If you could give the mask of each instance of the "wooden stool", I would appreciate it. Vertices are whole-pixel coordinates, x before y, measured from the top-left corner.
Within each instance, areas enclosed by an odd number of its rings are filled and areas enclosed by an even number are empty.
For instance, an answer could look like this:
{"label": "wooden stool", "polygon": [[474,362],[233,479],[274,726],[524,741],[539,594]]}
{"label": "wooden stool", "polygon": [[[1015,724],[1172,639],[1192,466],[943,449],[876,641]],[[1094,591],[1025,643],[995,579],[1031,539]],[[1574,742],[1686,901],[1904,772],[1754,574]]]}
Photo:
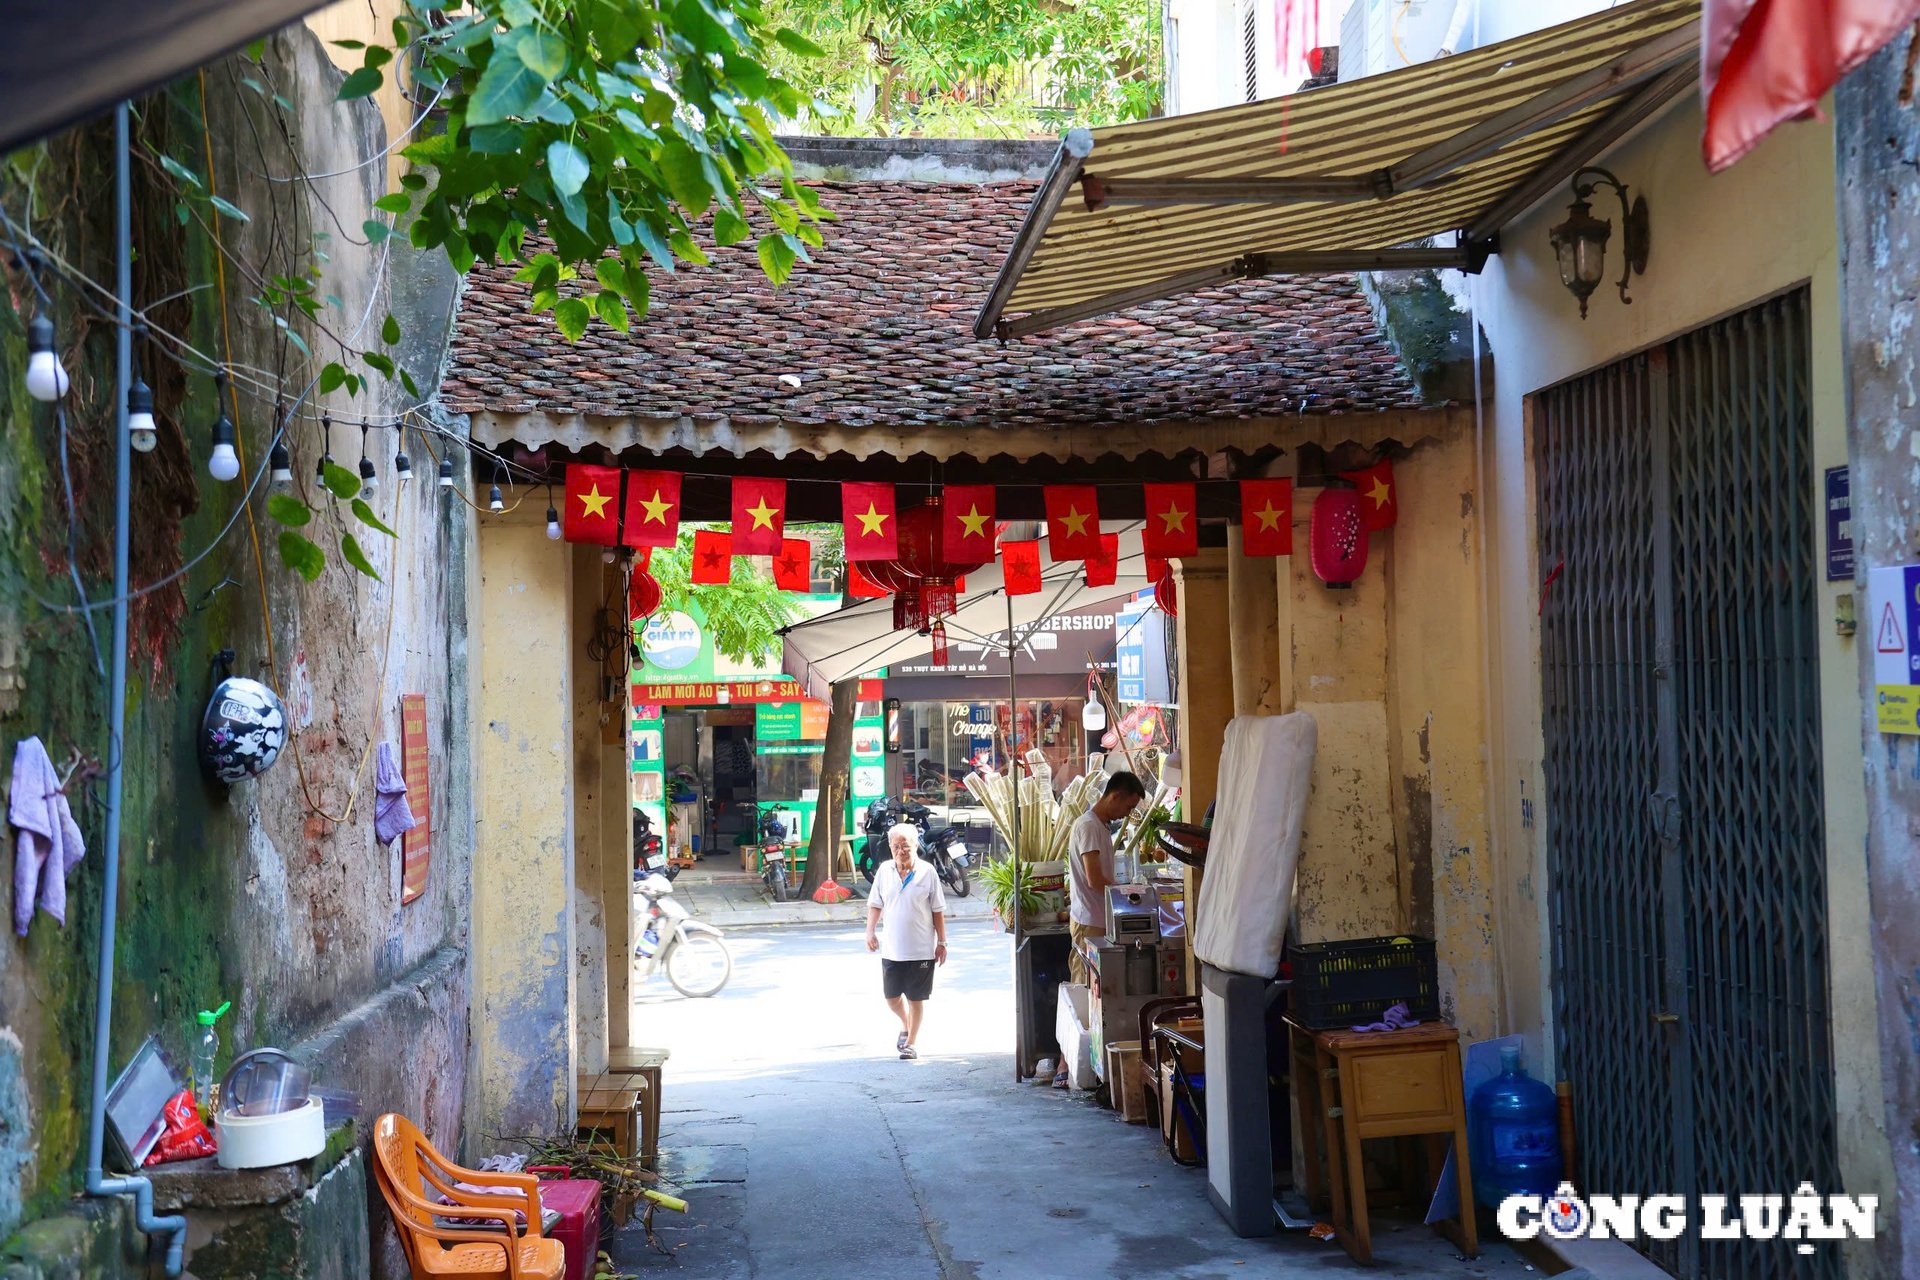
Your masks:
{"label": "wooden stool", "polygon": [[661,1048],[623,1047],[609,1050],[607,1075],[637,1078],[642,1082],[641,1110],[642,1124],[641,1152],[643,1161],[650,1168],[657,1160],[661,1126],[662,1068],[671,1051]]}
{"label": "wooden stool", "polygon": [[1453,1147],[1460,1208],[1457,1220],[1435,1225],[1469,1257],[1477,1257],[1478,1243],[1466,1130],[1466,1118],[1457,1030],[1437,1022],[1393,1032],[1356,1032],[1346,1029],[1312,1031],[1289,1020],[1295,1094],[1303,1140],[1309,1202],[1318,1203],[1322,1189],[1319,1161],[1324,1153],[1331,1193],[1331,1218],[1338,1240],[1352,1259],[1365,1265],[1373,1260],[1361,1143],[1367,1138],[1424,1136],[1430,1176],[1437,1179],[1450,1141]]}
{"label": "wooden stool", "polygon": [[605,1077],[583,1077],[579,1079],[579,1099],[576,1127],[578,1133],[604,1134],[617,1154],[627,1159],[640,1155],[639,1133],[642,1126],[639,1122],[642,1090],[613,1084]]}

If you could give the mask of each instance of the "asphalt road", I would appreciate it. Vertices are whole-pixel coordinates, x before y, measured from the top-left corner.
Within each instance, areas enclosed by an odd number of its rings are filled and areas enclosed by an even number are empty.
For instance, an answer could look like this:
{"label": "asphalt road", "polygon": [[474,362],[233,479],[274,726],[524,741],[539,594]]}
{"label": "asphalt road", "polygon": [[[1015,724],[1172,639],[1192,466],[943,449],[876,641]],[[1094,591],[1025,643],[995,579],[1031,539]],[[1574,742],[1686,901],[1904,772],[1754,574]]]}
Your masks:
{"label": "asphalt road", "polygon": [[[1188,1278],[1305,1277],[1360,1270],[1335,1246],[1295,1233],[1250,1242],[1233,1237],[1205,1197],[1203,1173],[1173,1165],[1154,1130],[1125,1124],[1087,1096],[1013,1081],[1010,941],[986,922],[958,922],[927,1013],[917,1062],[899,1061],[892,1046],[898,1025],[881,1002],[878,961],[866,952],[857,927],[775,928],[729,932],[736,968],[727,989],[709,1000],[683,1000],[660,977],[636,989],[634,1041],[672,1049],[664,1082],[663,1171],[692,1204],[689,1215],[658,1214],[654,1244],[636,1223],[612,1239],[611,1255],[624,1271],[701,1280],[995,1280],[1037,1277],[1167,1276]],[[1376,1277],[1526,1277],[1537,1274],[1498,1244],[1470,1263],[1423,1227],[1375,1225]]]}

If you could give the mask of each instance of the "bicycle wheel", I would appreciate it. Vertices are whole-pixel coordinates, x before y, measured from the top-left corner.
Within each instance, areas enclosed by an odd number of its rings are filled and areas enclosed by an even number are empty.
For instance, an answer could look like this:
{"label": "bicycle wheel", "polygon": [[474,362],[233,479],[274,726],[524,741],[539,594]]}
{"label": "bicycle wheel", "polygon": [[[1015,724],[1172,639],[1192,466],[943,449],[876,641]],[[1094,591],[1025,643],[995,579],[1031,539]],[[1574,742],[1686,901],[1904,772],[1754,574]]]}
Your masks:
{"label": "bicycle wheel", "polygon": [[730,952],[721,936],[704,932],[683,933],[666,958],[665,965],[668,978],[673,987],[683,995],[692,998],[710,997],[722,989],[731,976],[732,961]]}

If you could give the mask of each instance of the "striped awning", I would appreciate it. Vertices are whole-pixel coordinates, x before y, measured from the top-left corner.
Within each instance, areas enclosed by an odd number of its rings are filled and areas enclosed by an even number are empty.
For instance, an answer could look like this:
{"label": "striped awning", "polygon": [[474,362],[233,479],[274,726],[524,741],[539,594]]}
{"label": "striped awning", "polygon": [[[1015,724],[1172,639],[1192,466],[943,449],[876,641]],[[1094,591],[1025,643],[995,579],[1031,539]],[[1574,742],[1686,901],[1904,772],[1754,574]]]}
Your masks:
{"label": "striped awning", "polygon": [[[1698,81],[1699,0],[1635,0],[1580,20],[1428,63],[1252,104],[1068,134],[974,325],[979,337],[1022,335],[1255,275],[1444,267],[1478,270],[1504,225],[1564,184],[1583,165]],[[1447,238],[1438,248],[1405,246]]]}

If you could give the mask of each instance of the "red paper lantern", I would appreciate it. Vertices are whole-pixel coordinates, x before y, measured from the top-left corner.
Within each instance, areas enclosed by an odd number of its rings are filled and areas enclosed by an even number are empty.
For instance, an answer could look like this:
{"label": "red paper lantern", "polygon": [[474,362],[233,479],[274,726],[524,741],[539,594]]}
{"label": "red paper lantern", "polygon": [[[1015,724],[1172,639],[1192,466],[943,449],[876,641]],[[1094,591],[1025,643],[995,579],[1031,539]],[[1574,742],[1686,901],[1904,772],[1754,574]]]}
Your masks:
{"label": "red paper lantern", "polygon": [[1368,557],[1368,536],[1362,525],[1359,492],[1350,486],[1329,486],[1320,493],[1312,506],[1309,526],[1310,564],[1315,574],[1329,587],[1344,588],[1349,586],[1363,573]]}
{"label": "red paper lantern", "polygon": [[1170,617],[1178,617],[1178,601],[1175,576],[1169,571],[1154,583],[1154,602]]}
{"label": "red paper lantern", "polygon": [[[895,617],[897,629],[925,630],[930,624],[952,614],[957,607],[958,581],[967,573],[981,568],[987,561],[951,562],[945,559],[942,532],[942,498],[936,493],[926,503],[898,514],[897,559],[890,561],[878,561],[862,564],[868,577],[896,593]],[[910,605],[902,600],[907,594],[914,597]]]}
{"label": "red paper lantern", "polygon": [[629,590],[629,604],[630,620],[639,622],[649,617],[658,610],[663,600],[663,591],[657,580],[647,573],[637,572],[632,575]]}

